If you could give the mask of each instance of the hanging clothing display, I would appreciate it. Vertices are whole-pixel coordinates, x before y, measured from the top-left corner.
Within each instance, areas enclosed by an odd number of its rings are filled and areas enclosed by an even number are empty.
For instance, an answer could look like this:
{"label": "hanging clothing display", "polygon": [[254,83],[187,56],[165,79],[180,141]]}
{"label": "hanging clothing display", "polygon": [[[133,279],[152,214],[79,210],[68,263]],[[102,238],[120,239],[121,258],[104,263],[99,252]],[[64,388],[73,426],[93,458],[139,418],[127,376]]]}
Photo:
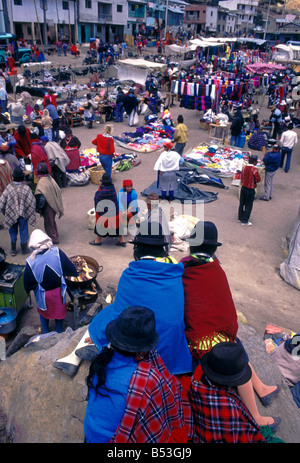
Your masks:
{"label": "hanging clothing display", "polygon": [[[214,109],[219,111],[219,107],[221,96],[230,96],[233,92],[238,95],[239,100],[248,92],[249,86],[249,81],[243,81],[239,78],[232,79],[222,76],[209,76],[195,82],[189,82],[184,79],[179,80],[175,80],[172,82],[171,93],[180,97],[180,106],[189,109],[196,109],[200,111],[205,111],[209,109]],[[255,82],[255,86],[261,84],[259,76],[257,82]]]}

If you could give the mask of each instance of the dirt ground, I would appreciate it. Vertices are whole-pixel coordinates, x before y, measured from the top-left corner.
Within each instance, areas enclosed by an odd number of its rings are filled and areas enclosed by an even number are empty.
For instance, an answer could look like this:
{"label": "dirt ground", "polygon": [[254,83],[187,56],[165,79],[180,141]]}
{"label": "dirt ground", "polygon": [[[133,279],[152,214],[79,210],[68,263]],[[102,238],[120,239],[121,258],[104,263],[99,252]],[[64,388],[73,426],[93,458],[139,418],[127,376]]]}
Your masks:
{"label": "dirt ground", "polygon": [[[251,218],[253,227],[243,227],[237,222],[238,199],[238,188],[231,185],[231,179],[223,179],[225,185],[229,187],[227,190],[205,185],[196,185],[200,190],[218,192],[218,200],[204,205],[204,219],[215,223],[219,231],[219,239],[223,244],[218,250],[218,256],[227,275],[237,310],[241,312],[262,337],[267,323],[275,324],[299,332],[300,328],[299,315],[299,291],[288,284],[280,277],[278,267],[284,259],[283,242],[286,236],[292,233],[299,207],[300,145],[293,152],[290,171],[286,174],[281,168],[276,174],[274,181],[274,192],[272,200],[268,202],[255,200]],[[93,231],[88,229],[87,213],[93,206],[93,199],[97,186],[91,183],[83,187],[69,187],[62,190],[65,214],[58,222],[60,237],[60,248],[69,256],[80,254],[94,257],[103,268],[97,280],[103,290],[111,286],[116,287],[121,274],[133,257],[132,245],[128,243],[126,249],[115,246],[117,238],[105,238],[100,248],[91,247],[88,243],[94,236]],[[116,173],[114,182],[117,192],[121,187],[124,179],[131,178],[135,188],[141,199],[140,193],[157,178],[153,166],[161,151],[141,155],[142,163],[128,172]],[[186,150],[208,140],[208,132],[199,127],[200,112],[179,107],[179,101],[175,102],[175,106],[171,107],[172,118],[176,122],[178,114],[182,114],[189,129],[189,137]],[[93,148],[91,141],[104,127],[96,123],[91,130],[84,126],[73,129],[74,134],[82,141],[82,148]],[[13,258],[9,255],[10,243],[8,231],[3,228],[0,232],[0,243],[7,253],[7,262],[25,264],[25,257],[19,253]],[[34,308],[20,314],[18,328],[24,325],[40,326],[34,303]],[[129,127],[125,118],[124,123],[113,123],[115,136],[134,129]],[[49,57],[54,64],[73,64],[75,60],[55,57]],[[261,108],[260,118],[269,117],[270,112],[265,105]],[[185,256],[181,251],[171,254],[179,260]],[[43,228],[43,222],[38,215],[36,228]],[[72,319],[69,314],[66,323],[72,325]],[[127,151],[117,147],[117,153],[123,153]],[[263,157],[262,152],[258,152],[259,158]],[[140,122],[142,126],[142,116]]]}

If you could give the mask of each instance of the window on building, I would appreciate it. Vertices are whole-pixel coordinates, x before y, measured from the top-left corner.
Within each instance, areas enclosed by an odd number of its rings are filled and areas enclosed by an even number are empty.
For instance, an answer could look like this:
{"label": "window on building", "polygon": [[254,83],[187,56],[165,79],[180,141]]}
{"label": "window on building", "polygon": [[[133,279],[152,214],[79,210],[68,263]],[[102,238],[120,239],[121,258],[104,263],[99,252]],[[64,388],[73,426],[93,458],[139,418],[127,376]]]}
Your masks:
{"label": "window on building", "polygon": [[69,5],[68,1],[62,1],[62,9],[64,10],[68,10],[69,9]]}
{"label": "window on building", "polygon": [[31,36],[32,35],[32,31],[31,26],[28,26],[27,29],[27,34]]}
{"label": "window on building", "polygon": [[90,0],[85,0],[85,8],[87,9],[91,9],[92,7],[92,1]]}
{"label": "window on building", "polygon": [[123,5],[117,5],[117,11],[118,13],[122,13],[123,9]]}
{"label": "window on building", "polygon": [[18,6],[22,6],[23,2],[22,4],[22,0],[14,0],[14,5]]}
{"label": "window on building", "polygon": [[211,11],[211,16],[213,16],[213,11]]}

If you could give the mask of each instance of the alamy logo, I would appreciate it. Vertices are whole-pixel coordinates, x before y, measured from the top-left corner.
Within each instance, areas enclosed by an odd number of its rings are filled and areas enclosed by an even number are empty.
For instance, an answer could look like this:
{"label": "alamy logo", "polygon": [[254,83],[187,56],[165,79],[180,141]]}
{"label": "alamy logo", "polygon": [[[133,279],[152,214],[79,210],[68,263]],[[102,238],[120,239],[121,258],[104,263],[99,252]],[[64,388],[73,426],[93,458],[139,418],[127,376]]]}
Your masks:
{"label": "alamy logo", "polygon": [[[197,218],[200,222],[204,222],[204,201],[200,201],[196,203],[189,201],[180,202],[176,200],[171,203],[165,202],[158,203],[157,201],[148,202],[139,199],[131,202],[128,206],[126,211],[122,211],[121,207],[117,208],[116,204],[110,200],[103,200],[99,201],[96,207],[96,212],[98,216],[96,223],[96,231],[99,236],[115,235],[117,228],[120,235],[124,236],[129,235],[135,236],[137,232],[144,234],[148,234],[152,236],[159,234],[160,230],[156,223],[161,223],[162,215],[164,223],[170,223],[175,215],[184,217]],[[200,245],[203,241],[204,228],[200,226],[197,229],[197,233],[190,242],[194,241],[194,245]],[[142,221],[150,222],[151,226],[147,227],[141,227]],[[130,215],[127,211],[135,211],[138,210],[138,214]],[[191,229],[195,226],[191,224]]]}

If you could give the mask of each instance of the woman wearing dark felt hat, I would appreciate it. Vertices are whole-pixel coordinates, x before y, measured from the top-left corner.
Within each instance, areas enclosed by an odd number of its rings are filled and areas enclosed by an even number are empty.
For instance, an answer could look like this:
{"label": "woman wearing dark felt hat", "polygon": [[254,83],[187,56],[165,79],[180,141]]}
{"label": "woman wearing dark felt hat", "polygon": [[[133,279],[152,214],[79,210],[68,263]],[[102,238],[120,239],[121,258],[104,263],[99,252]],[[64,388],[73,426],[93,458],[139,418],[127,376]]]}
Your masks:
{"label": "woman wearing dark felt hat", "polygon": [[156,349],[159,336],[157,331],[154,313],[151,309],[141,306],[131,306],[123,310],[118,317],[108,323],[105,330],[106,336],[109,343],[92,362],[87,379],[88,393],[88,399],[84,423],[85,439],[87,443],[186,443],[191,434],[191,410],[186,396],[178,380],[169,373]]}
{"label": "woman wearing dark felt hat", "polygon": [[[237,337],[238,323],[236,309],[226,275],[215,255],[216,250],[223,244],[218,239],[218,231],[216,225],[209,221],[198,221],[188,240],[190,247],[190,255],[181,260],[185,268],[183,276],[184,296],[184,312],[185,332],[193,359],[193,371],[200,364],[203,356],[207,353],[217,344],[223,342],[237,342],[241,344]],[[269,386],[263,383],[249,363],[252,371],[251,380],[239,388],[239,393],[258,424],[263,425],[269,424],[274,427],[278,425],[280,419],[262,416],[256,405],[254,389],[261,401],[266,403],[271,394],[273,399],[279,391],[279,386]]]}

